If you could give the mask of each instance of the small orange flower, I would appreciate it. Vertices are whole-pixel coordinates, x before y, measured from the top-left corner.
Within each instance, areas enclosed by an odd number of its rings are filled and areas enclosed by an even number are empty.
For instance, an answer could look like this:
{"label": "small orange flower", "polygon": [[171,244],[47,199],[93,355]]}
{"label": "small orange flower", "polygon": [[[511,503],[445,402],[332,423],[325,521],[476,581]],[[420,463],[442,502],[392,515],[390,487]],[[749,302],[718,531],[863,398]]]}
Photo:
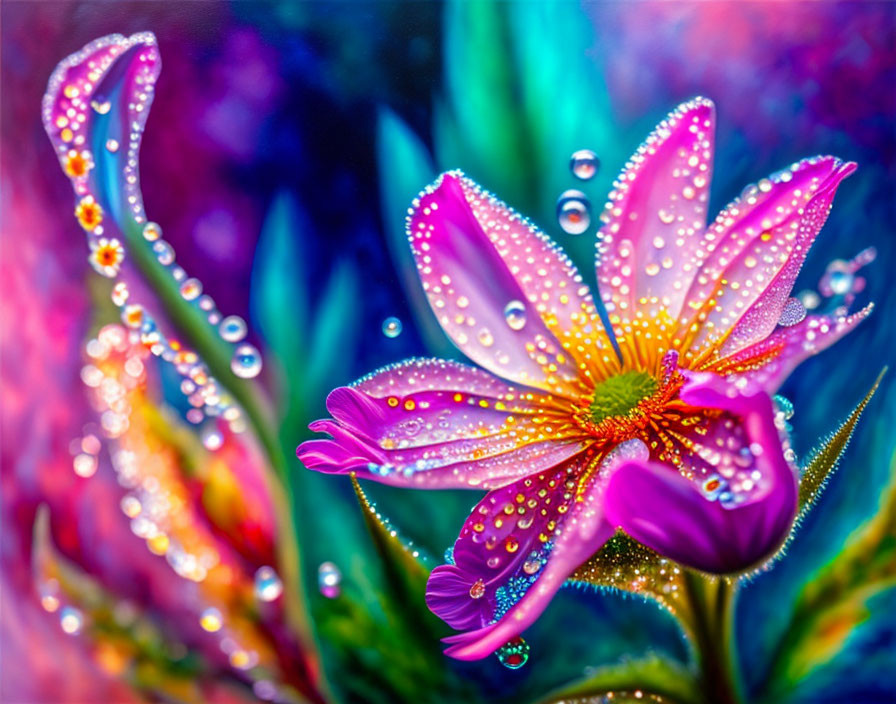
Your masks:
{"label": "small orange flower", "polygon": [[92,196],[88,195],[81,199],[78,204],[75,211],[75,215],[82,227],[88,231],[93,231],[102,222],[103,216],[103,212],[101,207]]}
{"label": "small orange flower", "polygon": [[93,165],[90,157],[90,153],[86,151],[78,152],[75,150],[70,150],[64,161],[63,167],[66,174],[71,178],[80,178],[86,175]]}
{"label": "small orange flower", "polygon": [[108,277],[114,277],[118,272],[125,255],[123,247],[117,239],[111,239],[101,238],[91,243],[91,252],[89,256],[89,260],[94,269],[99,273]]}

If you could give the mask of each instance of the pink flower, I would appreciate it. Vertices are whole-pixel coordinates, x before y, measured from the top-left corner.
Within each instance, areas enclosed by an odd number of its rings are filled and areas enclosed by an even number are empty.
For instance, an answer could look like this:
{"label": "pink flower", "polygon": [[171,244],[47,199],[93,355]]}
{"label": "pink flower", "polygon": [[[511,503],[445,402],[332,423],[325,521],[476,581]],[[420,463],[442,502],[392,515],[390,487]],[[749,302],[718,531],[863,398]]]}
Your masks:
{"label": "pink flower", "polygon": [[480,369],[441,360],[413,360],[384,369],[349,387],[333,390],[326,403],[333,419],[317,421],[310,428],[332,436],[303,443],[297,453],[308,468],[330,473],[349,473],[389,484],[422,488],[472,488],[489,490],[462,528],[451,563],[434,569],[427,587],[429,608],[462,633],[450,638],[447,653],[462,660],[484,657],[515,637],[536,619],[569,575],[619,529],[681,564],[718,574],[742,570],[769,558],[785,539],[797,510],[797,477],[769,395],[800,361],[838,340],[869,312],[843,317],[809,316],[795,323],[789,293],[809,247],[825,220],[838,184],[856,167],[831,157],[808,159],[748,189],[707,228],[706,211],[711,174],[714,109],[710,101],[698,99],[680,106],[649,138],[619,176],[603,216],[598,248],[597,278],[612,330],[605,328],[587,285],[566,256],[535,227],[459,173],[446,173],[415,202],[407,226],[424,289],[445,332]]}

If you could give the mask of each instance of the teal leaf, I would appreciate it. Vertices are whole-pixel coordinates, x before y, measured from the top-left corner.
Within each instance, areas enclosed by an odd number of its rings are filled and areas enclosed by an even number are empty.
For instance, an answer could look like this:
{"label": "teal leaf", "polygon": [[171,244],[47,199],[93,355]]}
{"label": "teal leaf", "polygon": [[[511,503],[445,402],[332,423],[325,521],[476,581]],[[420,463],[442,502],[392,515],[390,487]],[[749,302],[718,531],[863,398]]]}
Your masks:
{"label": "teal leaf", "polygon": [[450,358],[457,357],[457,352],[440,327],[422,288],[406,233],[406,217],[412,202],[425,187],[434,181],[436,174],[429,152],[417,135],[395,114],[383,107],[378,114],[377,141],[381,203],[387,242],[392,259],[421,335],[428,348],[437,356]]}

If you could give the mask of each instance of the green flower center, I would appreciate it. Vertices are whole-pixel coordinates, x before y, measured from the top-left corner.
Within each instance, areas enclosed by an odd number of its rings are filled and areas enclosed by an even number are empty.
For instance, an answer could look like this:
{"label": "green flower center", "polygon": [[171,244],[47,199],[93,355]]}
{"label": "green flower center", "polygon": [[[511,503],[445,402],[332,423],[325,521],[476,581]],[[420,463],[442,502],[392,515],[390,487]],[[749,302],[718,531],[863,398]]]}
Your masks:
{"label": "green flower center", "polygon": [[652,395],[657,389],[658,385],[656,379],[648,373],[641,371],[629,371],[607,379],[596,386],[593,399],[590,406],[592,419],[595,424],[599,424],[607,418],[626,415],[634,409],[640,401]]}

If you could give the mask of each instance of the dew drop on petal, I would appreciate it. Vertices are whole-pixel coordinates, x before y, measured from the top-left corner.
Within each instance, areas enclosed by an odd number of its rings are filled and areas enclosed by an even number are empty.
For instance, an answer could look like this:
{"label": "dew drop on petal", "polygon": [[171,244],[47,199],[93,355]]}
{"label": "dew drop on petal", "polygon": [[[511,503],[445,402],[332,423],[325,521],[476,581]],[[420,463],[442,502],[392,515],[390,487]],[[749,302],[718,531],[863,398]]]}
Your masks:
{"label": "dew drop on petal", "polygon": [[65,633],[72,635],[79,633],[83,625],[83,613],[78,609],[71,606],[66,606],[61,609],[60,614],[60,626]]}
{"label": "dew drop on petal", "polygon": [[203,630],[212,633],[219,631],[223,624],[223,618],[221,613],[217,608],[209,607],[204,610],[200,616],[200,625]]}
{"label": "dew drop on petal", "polygon": [[175,259],[175,254],[173,248],[168,243],[163,240],[158,240],[153,245],[153,250],[159,263],[165,266],[167,266],[173,263]]}
{"label": "dew drop on petal", "polygon": [[519,637],[512,640],[504,645],[496,651],[496,655],[500,663],[505,667],[509,669],[518,669],[525,665],[529,657],[530,647],[524,639]]}
{"label": "dew drop on petal", "polygon": [[400,319],[391,315],[382,322],[382,333],[388,338],[397,338],[401,333],[403,328]]}
{"label": "dew drop on petal", "polygon": [[247,332],[247,326],[244,320],[239,315],[231,315],[224,318],[220,323],[218,328],[221,338],[228,342],[237,342],[243,339]]}
{"label": "dew drop on petal", "polygon": [[484,596],[486,590],[484,582],[482,579],[477,579],[471,586],[469,590],[469,596],[474,599],[478,599]]}
{"label": "dew drop on petal", "polygon": [[243,344],[237,347],[231,360],[231,368],[234,374],[241,378],[253,378],[259,374],[262,368],[262,360],[259,351],[253,346],[249,344]]}
{"label": "dew drop on petal", "polygon": [[779,325],[787,327],[795,325],[802,321],[806,316],[806,309],[800,299],[792,297],[786,301],[781,313],[778,323]]}
{"label": "dew drop on petal", "polygon": [[588,149],[584,149],[574,152],[570,160],[570,170],[575,177],[581,180],[589,180],[594,177],[598,170],[600,165],[600,160],[594,152]]}
{"label": "dew drop on petal", "polygon": [[154,242],[160,239],[162,235],[161,227],[156,222],[148,222],[143,229],[143,236],[147,241]]}
{"label": "dew drop on petal", "polygon": [[788,420],[792,418],[794,414],[794,406],[792,402],[782,395],[779,394],[774,396],[774,401],[777,411],[782,414],[785,420]]}
{"label": "dew drop on petal", "polygon": [[590,205],[585,194],[577,190],[566,190],[559,198],[557,204],[557,218],[561,227],[567,234],[576,235],[584,233],[589,227],[591,222]]}
{"label": "dew drop on petal", "polygon": [[262,566],[255,572],[254,581],[255,594],[259,600],[267,602],[273,601],[281,595],[283,590],[283,584],[276,572],[271,566]]}
{"label": "dew drop on petal", "polygon": [[111,153],[117,152],[120,146],[117,140],[113,139],[108,139],[105,144],[106,149]]}
{"label": "dew drop on petal", "polygon": [[318,571],[318,587],[321,594],[325,597],[331,599],[337,597],[340,593],[340,585],[342,580],[342,576],[338,567],[332,562],[327,561],[320,564]]}
{"label": "dew drop on petal", "polygon": [[512,300],[504,307],[504,317],[509,327],[514,330],[520,330],[526,325],[526,310],[524,304],[518,300]]}

